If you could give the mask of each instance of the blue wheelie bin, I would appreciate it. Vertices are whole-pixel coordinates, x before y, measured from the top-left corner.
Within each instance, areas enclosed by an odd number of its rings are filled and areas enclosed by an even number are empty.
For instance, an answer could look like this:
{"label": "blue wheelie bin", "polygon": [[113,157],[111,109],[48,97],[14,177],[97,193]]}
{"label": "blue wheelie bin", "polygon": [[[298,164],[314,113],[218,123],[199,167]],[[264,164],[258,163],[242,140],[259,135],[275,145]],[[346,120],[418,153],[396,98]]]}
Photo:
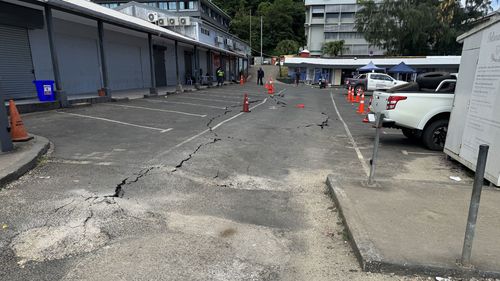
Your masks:
{"label": "blue wheelie bin", "polygon": [[42,101],[55,101],[54,85],[54,81],[52,80],[34,80],[33,83],[35,84],[39,100]]}

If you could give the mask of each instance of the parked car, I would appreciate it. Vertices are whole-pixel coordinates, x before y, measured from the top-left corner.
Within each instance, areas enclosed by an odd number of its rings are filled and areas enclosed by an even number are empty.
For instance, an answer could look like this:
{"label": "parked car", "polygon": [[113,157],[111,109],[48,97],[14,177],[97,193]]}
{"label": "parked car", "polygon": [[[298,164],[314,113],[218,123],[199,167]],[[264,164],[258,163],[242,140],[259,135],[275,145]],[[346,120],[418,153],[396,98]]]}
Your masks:
{"label": "parked car", "polygon": [[407,84],[408,82],[395,79],[388,75],[383,73],[368,73],[364,74],[360,74],[354,78],[346,78],[345,83],[346,88],[350,87],[354,87],[356,92],[361,89],[365,91],[367,90],[371,91],[376,90],[389,89],[396,86]]}
{"label": "parked car", "polygon": [[[453,102],[457,75],[440,72],[426,73],[417,77],[416,82],[411,83],[399,86],[386,91],[374,91],[370,107],[371,114],[381,113],[384,114],[383,126],[402,129],[403,134],[408,138],[421,140],[428,149],[435,150],[443,150],[446,137],[448,124]],[[369,120],[374,121],[373,116],[369,116]]]}

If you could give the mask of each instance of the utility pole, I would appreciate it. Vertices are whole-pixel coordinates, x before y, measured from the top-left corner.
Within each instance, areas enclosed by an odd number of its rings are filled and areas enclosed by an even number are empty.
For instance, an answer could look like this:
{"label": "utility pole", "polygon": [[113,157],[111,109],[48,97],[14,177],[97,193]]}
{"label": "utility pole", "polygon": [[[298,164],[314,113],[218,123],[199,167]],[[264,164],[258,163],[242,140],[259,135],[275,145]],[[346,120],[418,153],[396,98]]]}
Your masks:
{"label": "utility pole", "polygon": [[250,55],[252,51],[252,12],[250,8],[250,19],[249,34],[249,39],[250,51]]}
{"label": "utility pole", "polygon": [[261,60],[261,64],[263,64],[263,53],[262,49],[263,44],[262,39],[263,41],[263,20],[262,16],[260,17],[261,31],[260,46]]}

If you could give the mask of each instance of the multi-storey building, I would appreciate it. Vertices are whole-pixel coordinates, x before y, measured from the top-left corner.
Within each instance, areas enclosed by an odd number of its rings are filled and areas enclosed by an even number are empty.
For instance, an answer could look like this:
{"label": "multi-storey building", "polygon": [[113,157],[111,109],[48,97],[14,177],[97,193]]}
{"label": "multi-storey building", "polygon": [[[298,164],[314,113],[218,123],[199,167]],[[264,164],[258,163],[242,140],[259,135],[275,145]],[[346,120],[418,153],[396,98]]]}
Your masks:
{"label": "multi-storey building", "polygon": [[356,0],[305,0],[306,14],[305,29],[307,41],[307,47],[311,53],[311,56],[318,56],[322,55],[322,47],[325,42],[345,40],[345,49],[342,54],[348,56],[372,56],[383,55],[383,50],[369,44],[364,38],[363,34],[356,31],[355,26],[355,17],[356,13],[360,8]]}

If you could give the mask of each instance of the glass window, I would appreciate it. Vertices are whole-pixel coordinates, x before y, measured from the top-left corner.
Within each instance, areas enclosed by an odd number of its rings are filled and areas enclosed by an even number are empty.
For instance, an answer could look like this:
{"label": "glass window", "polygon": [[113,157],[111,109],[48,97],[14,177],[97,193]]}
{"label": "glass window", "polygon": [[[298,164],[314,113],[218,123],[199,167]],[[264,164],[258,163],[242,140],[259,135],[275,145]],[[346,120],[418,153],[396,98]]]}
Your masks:
{"label": "glass window", "polygon": [[169,10],[177,10],[177,3],[172,1],[168,1],[170,2],[159,2],[159,7],[160,9]]}
{"label": "glass window", "polygon": [[337,40],[338,38],[339,33],[332,33],[327,32],[323,33],[325,34],[325,39],[332,39]]}
{"label": "glass window", "polygon": [[325,9],[325,6],[312,6],[312,11],[313,15],[315,13],[324,13]]}
{"label": "glass window", "polygon": [[197,9],[197,1],[180,1],[179,4],[179,10],[193,10]]}
{"label": "glass window", "polygon": [[326,8],[326,12],[329,13],[336,13],[340,12],[340,5],[327,5]]}
{"label": "glass window", "polygon": [[147,5],[155,7],[157,6],[157,2],[146,2]]}
{"label": "glass window", "polygon": [[319,14],[316,13],[311,15],[313,16],[311,17],[316,18],[323,18],[324,16],[324,14],[323,13],[319,13]]}

